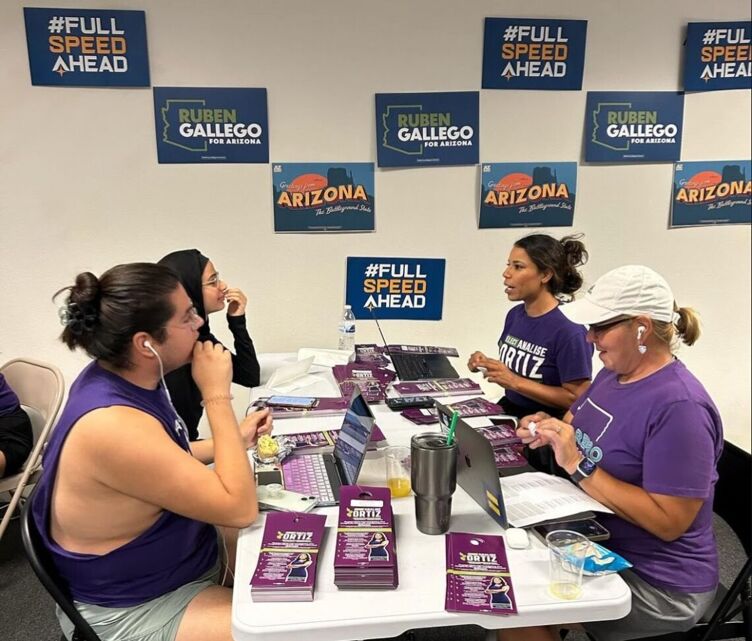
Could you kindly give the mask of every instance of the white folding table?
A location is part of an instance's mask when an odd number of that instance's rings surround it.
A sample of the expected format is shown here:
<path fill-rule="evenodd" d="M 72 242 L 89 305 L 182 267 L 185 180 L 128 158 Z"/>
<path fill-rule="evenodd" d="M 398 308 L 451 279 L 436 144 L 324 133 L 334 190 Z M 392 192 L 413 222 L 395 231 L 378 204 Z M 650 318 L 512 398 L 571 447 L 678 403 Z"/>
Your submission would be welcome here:
<path fill-rule="evenodd" d="M 408 629 L 473 624 L 489 629 L 616 619 L 625 616 L 630 610 L 631 592 L 619 575 L 584 578 L 581 598 L 573 601 L 562 601 L 548 594 L 548 553 L 544 545 L 531 534 L 529 550 L 506 549 L 519 614 L 508 616 L 481 614 L 449 613 L 444 610 L 445 580 L 445 537 L 426 535 L 418 531 L 415 522 L 413 497 L 393 500 L 399 569 L 399 587 L 394 590 L 339 590 L 333 583 L 334 546 L 338 508 L 326 508 L 319 511 L 327 515 L 327 530 L 318 562 L 314 601 L 302 603 L 253 603 L 250 593 L 250 580 L 256 565 L 265 519 L 263 513 L 254 524 L 241 532 L 238 542 L 232 610 L 232 633 L 235 641 L 287 641 L 296 637 L 310 641 L 341 641 L 396 636 Z M 504 531 L 458 486 L 453 498 L 450 529 L 454 531 L 503 535 Z M 408 444 L 412 434 L 437 428 L 416 426 L 382 405 L 372 405 L 378 424 L 392 445 Z M 282 419 L 275 422 L 275 433 L 290 433 L 339 427 L 341 419 L 336 416 L 313 418 Z M 384 459 L 377 453 L 368 453 L 358 484 L 385 486 Z"/>

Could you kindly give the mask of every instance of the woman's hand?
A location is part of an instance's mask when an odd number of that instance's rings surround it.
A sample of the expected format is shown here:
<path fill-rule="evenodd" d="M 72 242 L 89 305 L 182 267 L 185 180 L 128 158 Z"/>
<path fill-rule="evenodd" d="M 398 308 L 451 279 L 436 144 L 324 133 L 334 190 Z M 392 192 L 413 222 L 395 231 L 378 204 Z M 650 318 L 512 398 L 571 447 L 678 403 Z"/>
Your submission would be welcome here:
<path fill-rule="evenodd" d="M 470 357 L 467 364 L 468 369 L 472 372 L 478 372 L 478 367 L 482 362 L 487 360 L 487 357 L 483 353 L 479 351 L 475 351 Z"/>
<path fill-rule="evenodd" d="M 491 382 L 495 383 L 506 389 L 514 389 L 520 377 L 516 374 L 501 361 L 494 359 L 487 358 L 477 366 L 485 368 L 484 377 Z"/>
<path fill-rule="evenodd" d="M 552 445 L 556 462 L 570 474 L 574 474 L 582 455 L 576 444 L 575 433 L 573 426 L 558 419 L 548 417 L 536 423 L 536 439 L 528 445 L 533 449 L 546 445 Z"/>
<path fill-rule="evenodd" d="M 537 433 L 537 425 L 546 419 L 552 418 L 546 412 L 538 412 L 532 415 L 528 415 L 520 419 L 516 432 L 517 436 L 522 439 L 523 444 L 530 444 L 538 438 Z M 534 423 L 536 427 L 536 433 L 534 434 L 530 427 L 530 423 Z"/>
<path fill-rule="evenodd" d="M 254 447 L 259 437 L 265 434 L 271 434 L 273 427 L 272 425 L 273 421 L 271 411 L 267 408 L 250 413 L 240 424 L 240 432 L 245 444 L 247 448 Z"/>
<path fill-rule="evenodd" d="M 225 299 L 228 303 L 227 314 L 230 316 L 241 316 L 245 314 L 247 299 L 246 295 L 239 288 L 228 288 L 225 292 Z"/>
<path fill-rule="evenodd" d="M 204 399 L 220 396 L 230 396 L 230 385 L 232 377 L 232 363 L 230 353 L 219 343 L 215 344 L 209 341 L 199 341 L 194 345 L 192 361 L 192 376 Z"/>

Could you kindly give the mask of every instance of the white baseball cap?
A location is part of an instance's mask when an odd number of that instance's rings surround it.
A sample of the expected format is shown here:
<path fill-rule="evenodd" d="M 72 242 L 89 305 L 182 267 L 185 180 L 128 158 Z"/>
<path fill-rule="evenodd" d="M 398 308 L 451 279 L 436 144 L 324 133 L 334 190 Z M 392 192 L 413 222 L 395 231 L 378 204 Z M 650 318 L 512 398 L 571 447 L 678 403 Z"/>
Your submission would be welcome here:
<path fill-rule="evenodd" d="M 561 306 L 562 313 L 576 324 L 595 325 L 624 316 L 628 317 L 647 316 L 657 321 L 674 322 L 674 296 L 666 280 L 650 268 L 639 265 L 625 265 L 612 270 L 600 277 L 589 289 L 582 299 Z"/>

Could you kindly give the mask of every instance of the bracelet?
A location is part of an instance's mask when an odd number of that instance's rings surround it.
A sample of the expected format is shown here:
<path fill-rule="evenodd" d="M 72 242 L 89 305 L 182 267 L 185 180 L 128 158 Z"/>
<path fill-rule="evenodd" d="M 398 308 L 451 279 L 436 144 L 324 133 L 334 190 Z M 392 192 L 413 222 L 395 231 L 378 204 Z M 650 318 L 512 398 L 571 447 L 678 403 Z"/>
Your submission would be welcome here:
<path fill-rule="evenodd" d="M 225 401 L 232 401 L 235 397 L 231 394 L 226 394 L 224 395 L 220 395 L 214 396 L 204 399 L 200 403 L 201 407 L 205 407 L 209 404 L 216 402 Z"/>

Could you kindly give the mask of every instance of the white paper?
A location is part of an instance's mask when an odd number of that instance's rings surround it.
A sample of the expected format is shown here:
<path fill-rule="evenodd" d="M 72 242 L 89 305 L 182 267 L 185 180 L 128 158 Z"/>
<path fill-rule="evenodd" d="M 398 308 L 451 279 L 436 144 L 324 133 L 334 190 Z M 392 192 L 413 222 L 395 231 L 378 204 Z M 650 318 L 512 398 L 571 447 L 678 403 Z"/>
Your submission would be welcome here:
<path fill-rule="evenodd" d="M 543 521 L 570 516 L 582 512 L 593 511 L 613 513 L 610 509 L 598 502 L 572 483 L 562 478 L 539 472 L 530 472 L 501 478 L 503 496 L 509 522 L 515 527 L 526 527 Z"/>
<path fill-rule="evenodd" d="M 307 374 L 313 362 L 313 356 L 302 360 L 281 366 L 273 372 L 266 383 L 266 387 L 270 389 L 279 389 L 281 392 L 280 386 L 286 383 L 289 383 Z"/>

